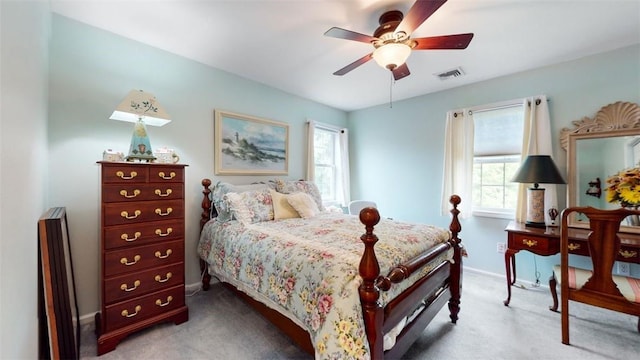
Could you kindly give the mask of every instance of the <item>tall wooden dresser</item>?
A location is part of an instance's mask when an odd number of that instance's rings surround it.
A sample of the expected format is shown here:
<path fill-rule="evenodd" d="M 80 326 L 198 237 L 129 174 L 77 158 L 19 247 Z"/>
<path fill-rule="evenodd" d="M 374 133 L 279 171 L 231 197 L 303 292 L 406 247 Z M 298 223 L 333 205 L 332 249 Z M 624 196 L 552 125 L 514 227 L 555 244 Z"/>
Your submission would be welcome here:
<path fill-rule="evenodd" d="M 185 165 L 172 164 L 107 162 L 100 161 L 101 168 L 101 312 L 96 314 L 97 352 L 100 355 L 113 350 L 122 339 L 134 332 L 161 322 L 170 321 L 179 324 L 188 320 L 188 309 L 185 304 L 184 264 L 184 236 L 185 232 L 184 209 L 184 193 Z"/>

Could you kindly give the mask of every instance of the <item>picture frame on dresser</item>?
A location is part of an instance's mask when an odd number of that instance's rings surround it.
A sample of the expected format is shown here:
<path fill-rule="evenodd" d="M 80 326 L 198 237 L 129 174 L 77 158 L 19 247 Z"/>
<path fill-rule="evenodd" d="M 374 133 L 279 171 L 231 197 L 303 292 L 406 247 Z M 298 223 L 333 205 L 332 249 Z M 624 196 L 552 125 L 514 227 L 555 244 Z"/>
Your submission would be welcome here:
<path fill-rule="evenodd" d="M 217 109 L 214 112 L 214 165 L 216 175 L 288 175 L 288 132 L 289 126 L 285 123 Z"/>
<path fill-rule="evenodd" d="M 80 325 L 69 233 L 65 207 L 53 207 L 46 211 L 38 221 L 38 289 L 39 297 L 38 301 L 39 335 L 39 359 L 79 359 L 80 349 Z"/>

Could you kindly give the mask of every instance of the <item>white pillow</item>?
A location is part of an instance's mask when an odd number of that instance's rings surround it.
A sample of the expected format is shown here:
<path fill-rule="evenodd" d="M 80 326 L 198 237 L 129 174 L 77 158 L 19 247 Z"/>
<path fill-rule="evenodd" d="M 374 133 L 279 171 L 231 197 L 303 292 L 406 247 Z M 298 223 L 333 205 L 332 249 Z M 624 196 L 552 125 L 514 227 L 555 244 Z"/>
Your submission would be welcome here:
<path fill-rule="evenodd" d="M 287 196 L 287 200 L 289 204 L 293 207 L 302 218 L 311 218 L 315 216 L 319 213 L 318 207 L 315 201 L 309 194 L 302 192 L 297 192 Z"/>
<path fill-rule="evenodd" d="M 288 199 L 290 195 L 277 192 L 273 190 L 270 190 L 272 198 L 274 211 L 274 219 L 276 220 L 280 219 L 295 218 L 299 218 L 300 216 L 298 212 L 289 204 Z"/>
<path fill-rule="evenodd" d="M 235 218 L 244 224 L 254 223 L 264 221 L 269 221 L 274 219 L 274 211 L 272 203 L 272 198 L 269 191 L 266 189 L 261 190 L 247 191 L 239 193 L 231 192 L 224 195 L 233 216 Z"/>

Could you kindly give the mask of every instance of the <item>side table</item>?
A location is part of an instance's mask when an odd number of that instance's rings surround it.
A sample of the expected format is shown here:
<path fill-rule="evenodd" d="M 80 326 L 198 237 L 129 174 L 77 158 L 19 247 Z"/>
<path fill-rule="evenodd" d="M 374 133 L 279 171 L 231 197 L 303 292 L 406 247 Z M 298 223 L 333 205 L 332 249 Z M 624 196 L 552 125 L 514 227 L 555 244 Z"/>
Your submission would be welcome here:
<path fill-rule="evenodd" d="M 541 256 L 548 256 L 558 254 L 560 250 L 560 232 L 558 227 L 551 227 L 541 228 L 527 227 L 522 223 L 511 221 L 505 229 L 508 235 L 507 248 L 505 252 L 505 263 L 507 286 L 507 297 L 503 302 L 505 306 L 509 305 L 511 297 L 511 286 L 516 282 L 516 271 L 515 254 L 522 250 L 528 251 Z M 622 233 L 618 233 L 621 240 L 621 246 L 618 254 L 617 261 L 640 264 L 640 234 Z M 585 228 L 569 228 L 569 254 L 588 256 L 588 236 L 590 231 Z"/>

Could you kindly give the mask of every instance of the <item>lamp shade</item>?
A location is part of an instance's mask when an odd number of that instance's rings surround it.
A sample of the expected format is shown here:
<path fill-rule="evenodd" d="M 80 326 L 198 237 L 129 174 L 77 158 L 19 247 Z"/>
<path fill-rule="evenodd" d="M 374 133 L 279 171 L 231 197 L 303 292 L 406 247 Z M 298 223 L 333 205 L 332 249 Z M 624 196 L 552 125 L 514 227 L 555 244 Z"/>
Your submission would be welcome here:
<path fill-rule="evenodd" d="M 375 49 L 372 55 L 375 61 L 382 67 L 387 69 L 392 70 L 401 65 L 405 63 L 411 52 L 411 47 L 405 44 L 401 43 L 390 43 L 381 46 Z"/>
<path fill-rule="evenodd" d="M 523 183 L 531 183 L 536 185 L 540 183 L 559 184 L 566 184 L 566 183 L 552 159 L 549 155 L 529 155 L 517 171 L 512 180 L 512 182 Z"/>
<path fill-rule="evenodd" d="M 161 105 L 156 100 L 153 94 L 139 90 L 131 90 L 121 103 L 117 107 L 109 119 L 130 122 L 136 122 L 143 119 L 146 125 L 159 126 L 163 126 L 171 121 L 169 116 Z"/>

